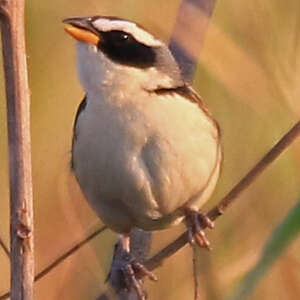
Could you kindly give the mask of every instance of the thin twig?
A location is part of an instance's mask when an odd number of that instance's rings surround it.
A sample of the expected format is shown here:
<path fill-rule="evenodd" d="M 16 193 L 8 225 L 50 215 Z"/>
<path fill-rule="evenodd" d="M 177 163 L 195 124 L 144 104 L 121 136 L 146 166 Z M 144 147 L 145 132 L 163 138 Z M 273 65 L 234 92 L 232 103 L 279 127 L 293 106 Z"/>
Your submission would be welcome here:
<path fill-rule="evenodd" d="M 253 183 L 256 178 L 286 149 L 290 146 L 293 141 L 300 135 L 300 121 L 298 121 L 280 140 L 244 177 L 238 184 L 236 184 L 230 192 L 213 208 L 208 212 L 208 215 L 211 220 L 214 220 L 223 214 L 228 207 L 233 204 L 234 201 L 240 193 L 246 189 L 249 185 Z M 180 249 L 187 244 L 188 240 L 187 232 L 183 232 L 176 240 L 172 242 L 152 257 L 145 262 L 145 266 L 150 270 L 152 270 L 158 266 L 162 264 L 163 260 L 175 253 Z"/>
<path fill-rule="evenodd" d="M 101 226 L 103 227 L 99 228 L 79 242 L 64 253 L 56 259 L 49 265 L 40 272 L 33 278 L 35 282 L 41 279 L 61 263 L 85 245 L 91 240 L 100 234 L 105 230 L 108 228 L 105 226 Z M 7 292 L 7 293 L 0 296 L 0 300 L 8 299 L 10 296 L 10 292 Z"/>
<path fill-rule="evenodd" d="M 192 81 L 196 70 L 197 62 L 197 57 L 201 51 L 207 30 L 210 19 L 214 10 L 215 0 L 183 0 L 178 11 L 175 25 L 173 29 L 169 47 L 174 55 L 180 67 L 183 77 L 188 81 Z M 191 30 L 191 28 L 197 28 L 197 38 L 192 37 L 197 55 L 192 55 L 189 45 L 192 41 L 191 36 L 186 32 Z M 187 40 L 186 36 L 190 37 Z M 188 43 L 183 43 L 184 40 Z"/>
<path fill-rule="evenodd" d="M 194 300 L 199 300 L 199 284 L 197 270 L 197 265 L 196 256 L 197 248 L 196 250 L 197 245 L 193 245 L 192 247 L 193 255 L 192 266 L 193 264 L 193 272 L 194 290 Z"/>
<path fill-rule="evenodd" d="M 0 296 L 0 300 L 4 300 L 9 298 L 10 296 L 10 292 L 8 292 Z"/>
<path fill-rule="evenodd" d="M 8 132 L 10 183 L 10 232 L 11 266 L 11 300 L 29 300 L 33 299 L 34 262 L 33 250 L 33 215 L 32 192 L 31 157 L 30 130 L 30 96 L 28 82 L 25 48 L 24 27 L 24 10 L 25 0 L 0 0 L 0 13 L 2 37 L 2 44 L 3 58 L 7 104 L 7 114 Z"/>
<path fill-rule="evenodd" d="M 300 121 L 298 121 L 274 146 L 246 175 L 224 198 L 220 201 L 218 205 L 211 210 L 207 215 L 213 220 L 224 213 L 224 212 L 239 195 L 242 191 L 246 189 L 268 166 L 286 149 L 290 146 L 295 139 L 299 136 L 300 132 Z"/>
<path fill-rule="evenodd" d="M 95 237 L 97 236 L 105 230 L 108 228 L 106 226 L 102 226 L 102 227 L 98 229 L 85 238 L 81 241 L 75 245 L 59 257 L 44 269 L 35 276 L 34 280 L 37 281 L 43 277 L 51 271 L 62 262 L 65 260 L 74 253 L 85 245 L 91 240 Z"/>
<path fill-rule="evenodd" d="M 3 250 L 9 259 L 10 259 L 10 253 L 8 248 L 2 239 L 0 237 L 0 245 Z"/>

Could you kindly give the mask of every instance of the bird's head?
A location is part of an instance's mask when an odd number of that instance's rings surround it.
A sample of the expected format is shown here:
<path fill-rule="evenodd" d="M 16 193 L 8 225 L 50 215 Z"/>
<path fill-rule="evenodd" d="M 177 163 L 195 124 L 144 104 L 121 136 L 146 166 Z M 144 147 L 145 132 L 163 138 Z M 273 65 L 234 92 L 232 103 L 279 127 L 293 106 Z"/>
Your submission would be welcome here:
<path fill-rule="evenodd" d="M 95 17 L 83 17 L 69 18 L 64 20 L 66 33 L 68 33 L 78 41 L 78 66 L 80 79 L 86 91 L 99 87 L 103 89 L 103 84 L 110 85 L 131 85 L 137 88 L 142 88 L 149 91 L 162 88 L 170 88 L 182 85 L 182 77 L 178 66 L 174 58 L 165 43 L 156 38 L 144 29 L 133 22 L 113 17 L 93 16 Z"/>

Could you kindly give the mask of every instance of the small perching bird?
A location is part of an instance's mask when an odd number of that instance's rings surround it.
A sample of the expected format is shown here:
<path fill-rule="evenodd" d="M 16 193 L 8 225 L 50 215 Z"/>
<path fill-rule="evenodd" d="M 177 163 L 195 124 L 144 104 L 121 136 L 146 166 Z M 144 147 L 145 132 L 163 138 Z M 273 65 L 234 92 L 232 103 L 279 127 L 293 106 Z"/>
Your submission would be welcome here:
<path fill-rule="evenodd" d="M 199 245 L 210 247 L 202 231 L 201 220 L 212 226 L 210 220 L 199 212 L 200 207 L 208 200 L 214 189 L 219 176 L 221 157 L 220 132 L 217 124 L 210 114 L 199 96 L 183 79 L 177 63 L 166 45 L 161 41 L 133 22 L 113 17 L 93 16 L 95 17 L 70 18 L 63 21 L 67 24 L 65 30 L 77 40 L 77 56 L 79 77 L 85 91 L 86 95 L 79 108 L 75 119 L 72 149 L 72 168 L 86 198 L 103 222 L 111 229 L 122 234 L 122 244 L 125 252 L 129 252 L 129 233 L 134 226 L 148 231 L 163 229 L 185 220 L 189 231 L 189 239 L 192 244 L 196 240 Z M 132 271 L 142 270 L 151 276 L 140 264 L 133 262 L 130 267 Z"/>

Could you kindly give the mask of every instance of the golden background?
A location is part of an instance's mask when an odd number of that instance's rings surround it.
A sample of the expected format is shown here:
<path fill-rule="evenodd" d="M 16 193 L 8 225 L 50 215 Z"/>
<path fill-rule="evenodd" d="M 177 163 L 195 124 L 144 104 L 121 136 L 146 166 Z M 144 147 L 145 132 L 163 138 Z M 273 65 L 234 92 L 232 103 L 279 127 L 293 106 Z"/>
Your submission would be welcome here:
<path fill-rule="evenodd" d="M 300 2 L 296 0 L 256 0 L 250 1 L 228 0 L 218 1 L 207 31 L 204 44 L 199 55 L 194 87 L 203 97 L 221 126 L 225 159 L 222 174 L 212 200 L 208 204 L 206 209 L 218 201 L 275 143 L 300 117 Z M 138 22 L 167 42 L 174 25 L 180 1 L 165 0 L 139 1 L 135 0 L 69 1 L 59 0 L 45 1 L 27 0 L 26 16 L 27 50 L 32 101 L 31 120 L 35 223 L 35 240 L 36 272 L 40 271 L 78 241 L 99 226 L 99 221 L 83 199 L 69 167 L 72 128 L 75 112 L 84 94 L 77 80 L 74 43 L 63 31 L 62 19 L 72 16 L 101 15 L 115 15 Z M 199 249 L 197 260 L 201 299 L 223 299 L 235 286 L 238 281 L 255 263 L 265 242 L 272 230 L 283 218 L 296 201 L 300 190 L 300 140 L 296 142 L 255 181 L 216 224 L 216 229 L 207 233 L 213 245 L 213 251 L 209 253 Z M 104 281 L 109 269 L 113 246 L 117 235 L 107 230 L 66 260 L 35 285 L 35 295 L 38 300 L 96 299 L 104 288 Z M 299 238 L 278 260 L 256 289 L 251 299 L 300 299 L 300 243 Z M 193 299 L 192 252 L 189 247 L 185 247 L 155 271 L 160 280 L 156 283 L 147 283 L 150 299 Z M 0 72 L 0 237 L 9 245 L 8 159 L 3 71 Z M 151 253 L 155 252 L 174 238 L 183 230 L 183 225 L 171 229 L 155 233 Z M 1 249 L 0 254 L 0 295 L 9 290 L 9 260 Z M 186 39 L 192 46 L 198 36 L 187 31 Z"/>

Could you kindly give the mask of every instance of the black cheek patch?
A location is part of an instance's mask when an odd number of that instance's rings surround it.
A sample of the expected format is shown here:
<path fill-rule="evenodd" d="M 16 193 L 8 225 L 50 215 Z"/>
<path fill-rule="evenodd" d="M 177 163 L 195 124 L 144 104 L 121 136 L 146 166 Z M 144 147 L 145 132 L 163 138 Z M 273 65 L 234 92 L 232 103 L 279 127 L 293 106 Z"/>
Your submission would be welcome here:
<path fill-rule="evenodd" d="M 134 40 L 128 43 L 120 44 L 115 44 L 109 41 L 104 40 L 98 44 L 98 48 L 111 59 L 116 62 L 126 65 L 142 68 L 147 68 L 153 66 L 155 63 L 156 58 L 155 49 L 152 48 L 139 43 Z"/>

